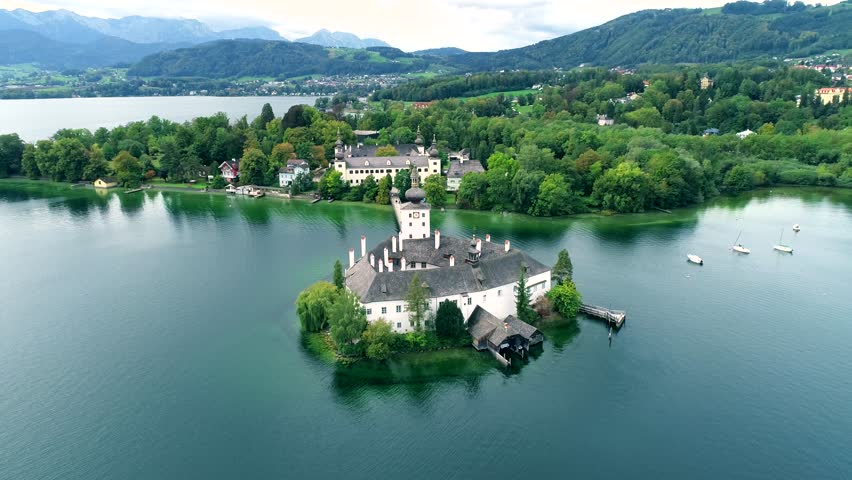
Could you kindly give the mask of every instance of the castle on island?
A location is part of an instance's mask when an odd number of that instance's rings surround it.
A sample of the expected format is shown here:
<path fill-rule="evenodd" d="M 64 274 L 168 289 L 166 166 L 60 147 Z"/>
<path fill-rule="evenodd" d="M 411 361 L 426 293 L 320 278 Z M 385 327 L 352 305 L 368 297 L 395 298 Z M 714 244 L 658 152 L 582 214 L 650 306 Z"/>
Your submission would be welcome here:
<path fill-rule="evenodd" d="M 509 239 L 499 243 L 492 242 L 491 236 L 466 238 L 444 236 L 437 230 L 431 231 L 431 207 L 425 201 L 425 192 L 420 186 L 420 169 L 411 168 L 412 187 L 404 193 L 405 202 L 397 189 L 392 190 L 391 200 L 399 228 L 399 233 L 383 240 L 368 252 L 365 235 L 361 237 L 360 258 L 356 260 L 354 249 L 349 249 L 349 263 L 345 275 L 346 288 L 358 295 L 369 323 L 384 318 L 398 334 L 412 331 L 416 328 L 409 319 L 406 296 L 414 275 L 418 274 L 429 293 L 429 307 L 434 313 L 441 303 L 448 300 L 454 302 L 461 310 L 475 347 L 481 350 L 488 349 L 500 357 L 506 349 L 518 351 L 542 340 L 542 335 L 537 329 L 515 318 L 517 285 L 521 269 L 525 269 L 531 302 L 537 299 L 551 289 L 551 269 L 522 251 L 511 246 Z"/>

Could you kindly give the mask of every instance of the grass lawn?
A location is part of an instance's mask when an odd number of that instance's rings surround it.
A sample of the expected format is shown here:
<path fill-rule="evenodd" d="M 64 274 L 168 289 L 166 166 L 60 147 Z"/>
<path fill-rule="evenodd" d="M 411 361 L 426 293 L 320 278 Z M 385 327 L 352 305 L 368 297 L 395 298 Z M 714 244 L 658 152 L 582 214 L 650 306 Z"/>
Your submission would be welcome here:
<path fill-rule="evenodd" d="M 177 188 L 189 188 L 193 189 L 202 190 L 207 186 L 206 182 L 201 181 L 194 184 L 182 183 L 171 183 L 167 182 L 162 179 L 153 179 L 145 183 L 158 187 Z"/>

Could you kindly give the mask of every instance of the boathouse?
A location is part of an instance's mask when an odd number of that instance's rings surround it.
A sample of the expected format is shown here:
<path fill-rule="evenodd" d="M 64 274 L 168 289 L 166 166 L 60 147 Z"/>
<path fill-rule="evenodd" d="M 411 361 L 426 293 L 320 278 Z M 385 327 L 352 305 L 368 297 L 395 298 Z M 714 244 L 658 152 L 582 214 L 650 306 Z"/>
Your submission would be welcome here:
<path fill-rule="evenodd" d="M 514 352 L 524 357 L 531 346 L 543 342 L 543 334 L 533 326 L 522 321 L 511 315 L 501 321 L 479 305 L 468 320 L 468 330 L 471 336 L 473 346 L 480 351 L 487 349 L 502 360 L 506 360 L 509 353 Z"/>
<path fill-rule="evenodd" d="M 97 179 L 93 183 L 95 188 L 113 188 L 118 186 L 118 180 L 113 177 L 101 177 Z"/>

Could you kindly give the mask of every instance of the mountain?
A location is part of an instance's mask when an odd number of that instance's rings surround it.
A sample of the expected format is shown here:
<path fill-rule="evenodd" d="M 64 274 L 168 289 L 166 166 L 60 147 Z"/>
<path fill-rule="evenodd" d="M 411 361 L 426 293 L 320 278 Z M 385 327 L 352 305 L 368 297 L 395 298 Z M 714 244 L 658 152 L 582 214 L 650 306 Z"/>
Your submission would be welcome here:
<path fill-rule="evenodd" d="M 454 47 L 446 47 L 442 48 L 437 48 L 421 50 L 412 52 L 415 55 L 424 56 L 447 57 L 457 55 L 468 53 L 470 53 L 462 49 Z"/>
<path fill-rule="evenodd" d="M 360 49 L 371 47 L 389 47 L 390 45 L 378 39 L 368 38 L 362 39 L 352 33 L 342 32 L 332 32 L 323 28 L 310 36 L 294 40 L 296 42 L 306 43 L 326 47 L 338 47 Z"/>
<path fill-rule="evenodd" d="M 490 53 L 468 53 L 447 57 L 446 61 L 461 69 L 472 71 L 515 69 L 570 68 L 583 64 L 605 66 L 630 66 L 645 63 L 710 63 L 765 56 L 807 56 L 832 50 L 852 48 L 852 4 L 849 0 L 832 6 L 806 6 L 799 2 L 789 5 L 785 1 L 772 0 L 761 4 L 744 1 L 729 4 L 719 9 L 682 9 L 646 10 L 620 17 L 603 25 L 525 47 Z"/>
<path fill-rule="evenodd" d="M 29 30 L 0 30 L 0 64 L 37 63 L 50 68 L 59 69 L 95 67 L 134 63 L 146 56 L 156 52 L 179 47 L 181 44 L 139 44 L 113 37 L 101 36 L 86 43 L 74 43 L 60 42 Z"/>
<path fill-rule="evenodd" d="M 429 65 L 430 60 L 423 58 L 415 58 L 411 55 L 389 47 L 372 47 L 368 50 L 347 49 L 330 52 L 326 47 L 298 42 L 270 41 L 241 39 L 237 40 L 222 40 L 185 48 L 157 53 L 146 57 L 132 67 L 127 74 L 137 76 L 232 78 L 251 76 L 285 78 L 313 74 L 379 74 L 412 72 L 425 70 Z M 397 58 L 406 58 L 404 62 Z"/>
<path fill-rule="evenodd" d="M 35 32 L 49 39 L 65 43 L 84 44 L 106 37 L 113 37 L 136 43 L 147 44 L 196 44 L 221 39 L 246 38 L 257 38 L 269 40 L 282 40 L 281 36 L 275 31 L 266 27 L 253 26 L 231 30 L 215 31 L 205 24 L 197 20 L 131 16 L 115 19 L 108 19 L 82 16 L 66 10 L 45 11 L 36 13 L 21 9 L 11 10 L 0 10 L 0 31 L 9 30 L 27 30 Z"/>

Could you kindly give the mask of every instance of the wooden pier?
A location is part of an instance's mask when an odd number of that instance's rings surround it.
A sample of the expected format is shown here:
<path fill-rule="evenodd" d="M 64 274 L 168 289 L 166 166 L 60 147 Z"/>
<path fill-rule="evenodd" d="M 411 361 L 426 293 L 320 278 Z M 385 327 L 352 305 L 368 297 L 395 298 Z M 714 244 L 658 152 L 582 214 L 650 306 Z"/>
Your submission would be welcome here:
<path fill-rule="evenodd" d="M 135 193 L 140 192 L 144 189 L 140 188 L 136 188 L 134 189 L 130 189 L 125 191 L 124 193 L 127 194 Z"/>
<path fill-rule="evenodd" d="M 621 328 L 626 318 L 626 311 L 613 310 L 602 307 L 585 304 L 581 304 L 579 311 L 584 314 L 598 318 L 603 320 L 617 328 Z"/>

